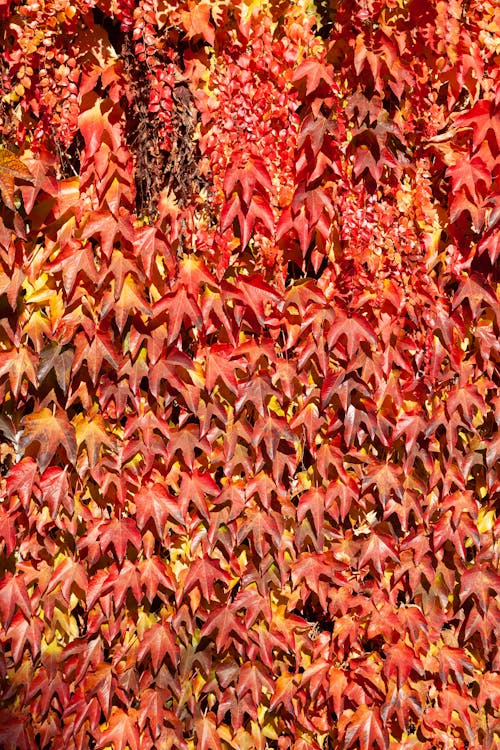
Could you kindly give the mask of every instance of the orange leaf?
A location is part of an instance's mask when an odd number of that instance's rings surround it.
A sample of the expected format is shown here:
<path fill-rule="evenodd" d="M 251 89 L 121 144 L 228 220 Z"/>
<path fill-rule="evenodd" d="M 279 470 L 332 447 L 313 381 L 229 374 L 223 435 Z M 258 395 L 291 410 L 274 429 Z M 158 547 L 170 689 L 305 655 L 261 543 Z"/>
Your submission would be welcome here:
<path fill-rule="evenodd" d="M 45 470 L 61 445 L 65 449 L 67 458 L 71 463 L 75 463 L 77 447 L 74 428 L 63 411 L 59 409 L 55 415 L 47 407 L 38 412 L 27 416 L 23 420 L 24 429 L 20 442 L 22 451 L 35 443 L 39 443 L 39 449 L 36 457 L 41 473 Z"/>
<path fill-rule="evenodd" d="M 4 202 L 10 210 L 15 210 L 14 200 L 15 182 L 15 178 L 22 179 L 33 183 L 33 177 L 27 166 L 10 151 L 0 147 L 0 190 Z"/>

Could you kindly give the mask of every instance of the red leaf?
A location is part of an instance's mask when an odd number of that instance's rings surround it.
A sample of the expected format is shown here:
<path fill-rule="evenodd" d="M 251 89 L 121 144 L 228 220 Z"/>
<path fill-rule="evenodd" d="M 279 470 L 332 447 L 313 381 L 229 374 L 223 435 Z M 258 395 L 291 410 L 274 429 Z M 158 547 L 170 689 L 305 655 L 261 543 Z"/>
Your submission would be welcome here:
<path fill-rule="evenodd" d="M 351 718 L 345 731 L 345 744 L 346 748 L 352 747 L 355 741 L 359 739 L 359 746 L 360 750 L 374 750 L 375 746 L 382 750 L 388 749 L 388 740 L 383 730 L 380 715 L 378 708 L 370 708 L 365 705 L 360 705 Z"/>
<path fill-rule="evenodd" d="M 3 627 L 7 630 L 13 618 L 15 610 L 19 609 L 27 620 L 29 621 L 31 617 L 31 602 L 22 576 L 10 573 L 6 573 L 0 583 L 0 611 Z"/>
<path fill-rule="evenodd" d="M 112 743 L 114 750 L 139 750 L 140 746 L 140 738 L 138 724 L 138 717 L 136 709 L 128 708 L 126 712 L 114 707 L 113 707 L 108 724 L 108 728 L 102 732 L 96 748 L 103 748 Z"/>
<path fill-rule="evenodd" d="M 149 654 L 153 670 L 153 674 L 157 674 L 164 661 L 167 654 L 170 658 L 173 665 L 177 665 L 179 658 L 179 649 L 170 625 L 165 622 L 155 624 L 144 632 L 142 636 L 140 645 L 137 652 L 137 658 L 141 663 Z"/>
<path fill-rule="evenodd" d="M 117 558 L 120 563 L 123 562 L 129 541 L 136 550 L 140 549 L 142 541 L 140 533 L 133 519 L 129 518 L 120 519 L 115 517 L 99 526 L 99 542 L 103 555 L 112 544 Z"/>
<path fill-rule="evenodd" d="M 461 579 L 460 590 L 460 601 L 463 603 L 469 596 L 473 596 L 477 601 L 480 606 L 482 611 L 486 611 L 490 597 L 500 590 L 500 575 L 489 567 L 486 563 L 481 563 L 475 562 L 473 566 L 463 572 Z"/>
<path fill-rule="evenodd" d="M 180 523 L 183 523 L 183 515 L 175 498 L 169 494 L 165 488 L 159 482 L 150 486 L 144 487 L 137 493 L 135 497 L 137 524 L 141 532 L 151 518 L 157 531 L 158 537 L 162 540 L 167 519 L 170 516 Z"/>
<path fill-rule="evenodd" d="M 455 165 L 449 167 L 446 174 L 451 178 L 453 193 L 454 195 L 462 186 L 467 189 L 472 200 L 478 200 L 477 188 L 476 186 L 482 183 L 484 187 L 483 194 L 491 184 L 492 174 L 480 157 L 475 157 L 469 161 L 467 158 L 460 159 Z"/>
<path fill-rule="evenodd" d="M 194 588 L 198 588 L 208 603 L 214 594 L 214 588 L 217 583 L 228 583 L 231 578 L 229 574 L 221 568 L 219 561 L 208 558 L 198 558 L 192 563 L 179 594 L 183 593 L 186 594 Z"/>
<path fill-rule="evenodd" d="M 234 606 L 228 606 L 220 607 L 213 610 L 208 617 L 201 631 L 201 636 L 212 635 L 216 631 L 215 643 L 218 654 L 223 650 L 228 650 L 232 641 L 241 642 L 246 642 L 247 638 L 241 621 L 234 611 Z"/>
<path fill-rule="evenodd" d="M 396 678 L 396 682 L 399 689 L 407 681 L 411 673 L 414 672 L 423 676 L 425 671 L 419 660 L 412 649 L 404 643 L 397 643 L 388 647 L 386 651 L 386 659 L 384 665 L 384 672 L 388 678 Z"/>
<path fill-rule="evenodd" d="M 222 750 L 221 740 L 217 732 L 216 718 L 212 711 L 195 721 L 195 729 L 197 741 L 196 750 Z"/>
<path fill-rule="evenodd" d="M 58 410 L 53 414 L 49 408 L 44 408 L 40 411 L 26 416 L 23 420 L 23 432 L 20 442 L 20 449 L 24 450 L 38 443 L 38 449 L 36 457 L 41 472 L 43 473 L 61 446 L 65 449 L 68 461 L 74 464 L 76 462 L 77 446 L 74 426 L 69 421 L 64 411 Z"/>
<path fill-rule="evenodd" d="M 118 370 L 121 358 L 116 350 L 110 334 L 104 331 L 98 331 L 89 341 L 86 335 L 82 333 L 78 335 L 75 341 L 76 347 L 76 351 L 72 369 L 72 375 L 78 372 L 84 360 L 86 362 L 89 375 L 94 386 L 96 386 L 102 374 L 102 365 L 104 360 L 109 363 L 114 370 Z"/>

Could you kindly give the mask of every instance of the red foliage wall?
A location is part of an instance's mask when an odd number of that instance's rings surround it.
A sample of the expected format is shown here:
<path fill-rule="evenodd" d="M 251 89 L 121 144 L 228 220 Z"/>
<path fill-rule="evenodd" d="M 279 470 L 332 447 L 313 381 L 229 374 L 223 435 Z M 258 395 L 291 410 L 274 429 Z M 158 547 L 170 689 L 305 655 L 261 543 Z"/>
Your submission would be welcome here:
<path fill-rule="evenodd" d="M 324 0 L 238 0 L 112 0 L 0 0 L 0 423 L 1 445 L 0 562 L 0 749 L 313 750 L 493 749 L 500 747 L 499 558 L 499 232 L 500 14 L 491 0 Z"/>

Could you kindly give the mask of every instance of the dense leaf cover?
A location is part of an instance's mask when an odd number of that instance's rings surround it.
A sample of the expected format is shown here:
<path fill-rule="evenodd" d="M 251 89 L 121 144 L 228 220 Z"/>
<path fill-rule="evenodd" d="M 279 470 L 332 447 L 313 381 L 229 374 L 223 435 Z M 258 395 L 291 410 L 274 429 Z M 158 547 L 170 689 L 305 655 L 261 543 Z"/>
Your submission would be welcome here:
<path fill-rule="evenodd" d="M 0 371 L 2 500 L 0 507 L 0 746 L 4 750 L 151 750 L 482 749 L 500 748 L 500 590 L 499 281 L 500 10 L 494 0 L 332 0 L 315 5 L 307 0 L 111 0 L 0 0 Z"/>

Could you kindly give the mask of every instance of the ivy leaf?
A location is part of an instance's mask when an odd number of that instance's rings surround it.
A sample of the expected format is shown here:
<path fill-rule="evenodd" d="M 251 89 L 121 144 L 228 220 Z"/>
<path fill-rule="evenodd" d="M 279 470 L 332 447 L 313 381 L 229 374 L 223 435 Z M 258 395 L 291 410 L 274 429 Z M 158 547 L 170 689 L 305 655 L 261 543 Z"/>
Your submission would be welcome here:
<path fill-rule="evenodd" d="M 101 736 L 96 748 L 104 748 L 112 743 L 114 750 L 139 750 L 140 746 L 140 740 L 137 711 L 132 708 L 128 708 L 126 712 L 113 706 L 109 719 L 107 728 L 101 732 Z"/>
<path fill-rule="evenodd" d="M 179 599 L 182 593 L 186 594 L 194 588 L 198 588 L 201 593 L 208 603 L 214 594 L 214 590 L 217 583 L 228 583 L 231 577 L 227 572 L 222 569 L 218 560 L 214 560 L 208 558 L 199 558 L 192 563 L 185 579 L 182 587 L 178 592 L 177 598 Z"/>
<path fill-rule="evenodd" d="M 201 631 L 202 636 L 209 636 L 216 632 L 215 642 L 218 653 L 229 648 L 232 641 L 241 642 L 247 640 L 245 632 L 242 627 L 242 621 L 236 616 L 233 606 L 223 606 L 212 611 L 204 625 Z"/>
<path fill-rule="evenodd" d="M 200 718 L 195 721 L 195 729 L 197 741 L 196 750 L 222 750 L 221 740 L 217 732 L 216 718 L 213 712 L 208 712 L 206 715 Z"/>
<path fill-rule="evenodd" d="M 462 573 L 460 591 L 460 599 L 462 603 L 471 596 L 479 603 L 482 612 L 486 612 L 490 596 L 490 592 L 497 592 L 500 588 L 500 576 L 485 563 L 477 563 Z"/>
<path fill-rule="evenodd" d="M 97 464 L 100 459 L 102 446 L 106 446 L 111 452 L 116 452 L 117 446 L 117 440 L 115 436 L 110 434 L 102 417 L 98 414 L 88 418 L 81 414 L 75 421 L 76 438 L 78 447 L 85 446 L 90 468 L 93 469 Z"/>
<path fill-rule="evenodd" d="M 25 450 L 34 444 L 38 444 L 36 457 L 41 473 L 45 470 L 61 446 L 65 449 L 67 460 L 75 465 L 77 452 L 75 429 L 69 421 L 65 412 L 59 409 L 53 414 L 49 408 L 44 408 L 38 412 L 24 417 L 23 422 L 23 433 L 20 440 L 20 449 Z"/>
<path fill-rule="evenodd" d="M 140 533 L 135 522 L 132 518 L 121 518 L 114 517 L 109 521 L 102 523 L 99 529 L 99 542 L 102 552 L 105 553 L 111 545 L 113 547 L 118 560 L 121 564 L 125 558 L 128 542 L 136 549 L 140 549 L 142 541 Z"/>
<path fill-rule="evenodd" d="M 389 558 L 395 562 L 399 562 L 399 558 L 394 549 L 394 543 L 389 535 L 378 533 L 371 529 L 368 542 L 361 547 L 362 551 L 359 560 L 360 566 L 364 565 L 368 562 L 372 562 L 375 569 L 379 576 L 383 576 L 383 568 L 382 564 Z"/>
<path fill-rule="evenodd" d="M 28 622 L 31 617 L 31 603 L 23 577 L 19 575 L 14 575 L 8 572 L 0 583 L 0 613 L 2 617 L 3 628 L 8 629 L 12 620 L 15 610 L 19 609 Z"/>
<path fill-rule="evenodd" d="M 0 551 L 8 556 L 12 553 L 16 546 L 17 539 L 16 538 L 16 515 L 10 513 L 2 506 L 0 506 Z"/>
<path fill-rule="evenodd" d="M 360 705 L 351 718 L 345 732 L 345 737 L 344 739 L 346 748 L 351 748 L 358 739 L 360 750 L 372 750 L 377 747 L 381 750 L 386 750 L 388 747 L 388 742 L 385 734 L 383 730 L 380 715 L 378 708 L 372 708 L 365 705 Z"/>
<path fill-rule="evenodd" d="M 397 688 L 401 688 L 407 681 L 412 671 L 423 676 L 424 670 L 419 660 L 412 649 L 404 643 L 397 643 L 388 648 L 386 654 L 386 660 L 384 664 L 384 673 L 390 678 L 396 677 Z"/>
<path fill-rule="evenodd" d="M 453 204 L 457 199 L 456 195 L 460 188 L 464 187 L 468 191 L 469 195 L 472 200 L 478 200 L 477 187 L 481 182 L 486 190 L 490 186 L 491 182 L 492 176 L 486 165 L 480 157 L 475 157 L 469 161 L 465 158 L 459 161 L 454 165 L 449 167 L 446 174 L 451 178 L 453 193 Z"/>
<path fill-rule="evenodd" d="M 487 303 L 497 312 L 499 308 L 499 302 L 494 292 L 484 280 L 477 274 L 473 273 L 462 277 L 460 281 L 459 287 L 452 301 L 452 309 L 455 310 L 465 299 L 469 304 L 474 316 L 478 316 L 481 309 L 484 309 L 484 304 Z"/>
<path fill-rule="evenodd" d="M 181 16 L 183 26 L 189 39 L 200 35 L 209 45 L 213 46 L 215 39 L 215 31 L 210 21 L 211 3 L 200 2 L 191 7 L 189 11 L 182 11 Z"/>
<path fill-rule="evenodd" d="M 136 494 L 135 500 L 137 516 L 137 524 L 140 530 L 144 529 L 150 519 L 152 520 L 157 532 L 159 538 L 162 539 L 167 519 L 170 516 L 180 523 L 183 523 L 183 514 L 175 498 L 169 494 L 167 490 L 158 482 L 150 486 L 144 487 Z"/>
<path fill-rule="evenodd" d="M 30 182 L 35 182 L 32 173 L 24 163 L 10 151 L 0 147 L 0 190 L 3 200 L 7 207 L 14 211 L 16 210 L 14 203 L 15 179 L 21 179 Z"/>
<path fill-rule="evenodd" d="M 295 711 L 292 700 L 297 690 L 296 676 L 284 674 L 279 677 L 276 682 L 273 696 L 270 702 L 270 710 L 274 710 L 279 706 L 283 706 L 289 713 L 293 715 Z"/>
<path fill-rule="evenodd" d="M 174 634 L 169 624 L 165 622 L 160 623 L 156 623 L 146 630 L 142 636 L 140 645 L 137 654 L 137 659 L 142 662 L 148 654 L 150 656 L 153 669 L 153 674 L 156 675 L 164 661 L 166 654 L 170 657 L 171 661 L 174 666 L 178 663 L 179 657 L 179 648 L 176 642 Z"/>
<path fill-rule="evenodd" d="M 86 335 L 82 333 L 75 339 L 76 349 L 75 355 L 72 367 L 72 376 L 78 371 L 85 360 L 92 384 L 95 386 L 101 376 L 103 361 L 109 362 L 113 370 L 119 369 L 120 358 L 110 335 L 107 331 L 98 331 L 89 341 Z"/>
<path fill-rule="evenodd" d="M 32 617 L 28 620 L 18 611 L 14 616 L 10 625 L 7 630 L 7 638 L 11 640 L 11 652 L 15 664 L 18 665 L 23 657 L 23 652 L 28 644 L 33 658 L 36 659 L 41 650 L 41 639 L 44 627 L 42 620 L 37 617 Z"/>
<path fill-rule="evenodd" d="M 146 596 L 151 604 L 157 594 L 160 587 L 166 591 L 171 592 L 175 591 L 175 581 L 174 576 L 169 566 L 161 559 L 155 556 L 141 561 L 139 565 L 141 584 L 145 590 Z"/>

